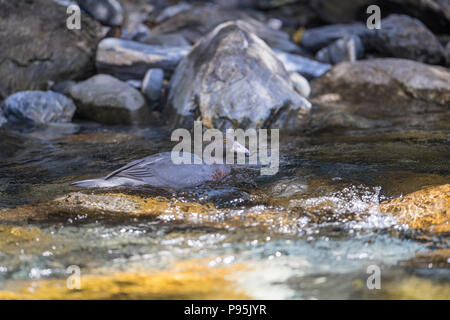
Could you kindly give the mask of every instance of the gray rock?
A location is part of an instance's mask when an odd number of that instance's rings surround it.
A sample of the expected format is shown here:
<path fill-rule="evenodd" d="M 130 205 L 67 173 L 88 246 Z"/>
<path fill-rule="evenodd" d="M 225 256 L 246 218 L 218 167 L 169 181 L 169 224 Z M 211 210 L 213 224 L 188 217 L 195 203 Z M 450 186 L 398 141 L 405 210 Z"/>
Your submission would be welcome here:
<path fill-rule="evenodd" d="M 346 112 L 371 119 L 379 119 L 388 121 L 392 123 L 400 123 L 410 125 L 423 124 L 429 121 L 435 121 L 448 124 L 450 120 L 450 71 L 442 67 L 428 65 L 410 60 L 402 59 L 387 58 L 383 59 L 363 60 L 352 63 L 344 62 L 337 65 L 322 77 L 314 81 L 312 85 L 314 94 L 312 99 L 314 103 L 331 106 L 345 106 Z"/>
<path fill-rule="evenodd" d="M 354 23 L 352 24 L 343 24 L 329 25 L 321 27 L 313 28 L 305 30 L 301 39 L 301 45 L 305 47 L 305 48 L 314 52 L 329 45 L 330 44 L 339 39 L 351 36 L 356 35 L 364 39 L 366 35 L 372 33 L 373 31 L 368 29 L 365 24 L 359 23 Z"/>
<path fill-rule="evenodd" d="M 182 35 L 178 34 L 170 34 L 156 35 L 152 35 L 150 32 L 149 34 L 135 39 L 137 41 L 148 44 L 153 45 L 165 47 L 186 47 L 191 46 L 190 42 L 185 39 Z"/>
<path fill-rule="evenodd" d="M 298 73 L 296 72 L 291 72 L 289 75 L 291 81 L 295 90 L 296 91 L 301 95 L 304 97 L 309 97 L 309 96 L 311 92 L 311 88 L 307 79 L 306 79 Z"/>
<path fill-rule="evenodd" d="M 4 115 L 3 112 L 2 108 L 0 106 L 0 127 L 7 122 L 7 120 Z"/>
<path fill-rule="evenodd" d="M 65 123 L 70 122 L 75 112 L 76 108 L 72 100 L 58 93 L 50 91 L 24 91 L 13 94 L 2 103 L 2 107 L 8 120 L 11 122 L 20 123 L 25 123 L 29 122 L 46 124 L 47 123 Z"/>
<path fill-rule="evenodd" d="M 244 30 L 236 22 L 228 22 L 220 25 L 196 44 L 189 54 L 180 62 L 171 80 L 168 104 L 171 123 L 175 126 L 191 127 L 195 118 L 201 117 L 205 126 L 223 129 L 232 126 L 236 128 L 265 128 L 272 127 L 284 129 L 293 129 L 296 125 L 296 121 L 309 112 L 310 103 L 294 91 L 287 72 L 270 48 L 260 38 Z"/>
<path fill-rule="evenodd" d="M 115 0 L 76 0 L 80 7 L 84 10 L 95 19 L 105 25 L 110 26 L 118 26 L 122 25 L 123 21 L 123 10 L 121 5 L 119 1 Z"/>
<path fill-rule="evenodd" d="M 55 92 L 65 95 L 68 95 L 70 87 L 76 84 L 76 81 L 70 80 L 66 81 L 62 81 L 58 82 L 53 85 L 52 85 L 50 89 Z"/>
<path fill-rule="evenodd" d="M 191 47 L 165 47 L 148 45 L 132 41 L 113 38 L 108 38 L 103 40 L 99 43 L 96 58 L 96 64 L 98 72 L 110 74 L 122 80 L 137 79 L 142 79 L 149 68 L 159 68 L 163 69 L 169 73 L 173 71 L 181 59 L 190 51 Z"/>
<path fill-rule="evenodd" d="M 297 72 L 303 75 L 308 78 L 314 78 L 322 76 L 326 72 L 331 69 L 331 65 L 322 63 L 314 60 L 297 55 L 288 53 L 274 49 L 276 50 L 273 50 L 277 57 L 284 65 L 285 69 L 289 72 Z"/>
<path fill-rule="evenodd" d="M 57 82 L 63 80 L 79 79 L 88 76 L 95 71 L 94 59 L 95 51 L 101 36 L 101 25 L 88 16 L 82 16 L 82 29 L 71 31 L 64 26 L 67 18 L 66 7 L 49 0 L 35 0 L 33 1 L 0 1 L 0 41 L 1 45 L 0 56 L 0 101 L 15 92 L 26 90 L 45 90 L 49 81 Z M 48 39 L 44 46 L 43 39 Z"/>
<path fill-rule="evenodd" d="M 106 124 L 135 124 L 146 123 L 149 119 L 149 111 L 146 105 L 143 97 L 139 91 L 128 84 L 108 75 L 100 74 L 77 84 L 71 87 L 69 91 L 70 95 L 75 101 L 77 105 L 77 112 L 82 116 L 95 121 Z"/>
<path fill-rule="evenodd" d="M 325 63 L 336 64 L 343 61 L 348 61 L 353 62 L 360 59 L 364 56 L 364 47 L 362 42 L 360 38 L 356 35 L 352 35 L 338 40 L 334 42 L 330 45 L 318 51 L 316 55 L 316 59 Z"/>
<path fill-rule="evenodd" d="M 164 75 L 164 71 L 161 69 L 156 68 L 152 69 L 149 69 L 146 74 L 142 83 L 142 93 L 151 101 L 158 101 L 160 98 L 163 85 Z"/>
<path fill-rule="evenodd" d="M 197 4 L 188 9 L 182 11 L 159 24 L 151 30 L 153 35 L 170 34 L 180 34 L 192 44 L 198 40 L 220 24 L 227 21 L 241 20 L 247 23 L 246 31 L 254 33 L 266 42 L 270 47 L 279 49 L 288 52 L 300 53 L 301 49 L 291 41 L 288 34 L 282 31 L 273 29 L 261 22 L 251 17 L 241 10 L 231 9 L 209 4 Z"/>
<path fill-rule="evenodd" d="M 376 51 L 389 56 L 414 60 L 432 64 L 438 64 L 444 61 L 444 49 L 437 38 L 433 34 L 425 25 L 418 20 L 405 15 L 401 15 L 393 14 L 381 21 L 381 29 L 377 30 L 369 35 L 368 39 L 368 44 Z"/>
<path fill-rule="evenodd" d="M 184 2 L 180 2 L 177 4 L 166 8 L 160 13 L 159 13 L 155 20 L 156 23 L 159 24 L 181 12 L 192 8 L 192 5 L 188 3 Z"/>

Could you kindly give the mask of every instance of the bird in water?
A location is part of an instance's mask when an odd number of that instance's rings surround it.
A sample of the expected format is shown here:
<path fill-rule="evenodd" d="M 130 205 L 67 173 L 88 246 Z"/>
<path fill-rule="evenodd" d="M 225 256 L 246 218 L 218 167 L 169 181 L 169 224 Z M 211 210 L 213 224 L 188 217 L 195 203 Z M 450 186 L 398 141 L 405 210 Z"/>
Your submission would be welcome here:
<path fill-rule="evenodd" d="M 70 184 L 74 186 L 88 188 L 108 188 L 122 186 L 142 186 L 146 185 L 161 188 L 184 188 L 198 186 L 208 182 L 219 182 L 231 173 L 231 166 L 223 161 L 219 165 L 218 163 L 208 164 L 195 154 L 187 153 L 192 160 L 190 164 L 185 163 L 175 164 L 172 160 L 172 152 L 164 152 L 156 154 L 132 162 L 101 178 L 81 181 Z M 231 151 L 236 154 L 241 153 L 249 156 L 249 150 L 236 141 L 232 144 Z M 194 162 L 195 158 L 198 161 Z M 226 141 L 224 139 L 224 146 Z"/>

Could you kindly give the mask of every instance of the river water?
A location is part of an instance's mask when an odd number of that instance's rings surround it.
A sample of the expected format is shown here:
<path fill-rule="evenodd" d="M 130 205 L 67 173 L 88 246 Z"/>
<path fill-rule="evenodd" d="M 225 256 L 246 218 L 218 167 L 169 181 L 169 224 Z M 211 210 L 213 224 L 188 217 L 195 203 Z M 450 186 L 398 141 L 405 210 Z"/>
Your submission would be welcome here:
<path fill-rule="evenodd" d="M 300 137 L 282 135 L 280 139 L 280 169 L 277 175 L 262 177 L 254 167 L 235 167 L 232 176 L 219 184 L 179 191 L 145 188 L 113 191 L 149 199 L 157 198 L 175 208 L 152 215 L 109 214 L 84 211 L 53 213 L 45 218 L 11 219 L 0 223 L 0 298 L 228 298 L 309 299 L 450 298 L 450 260 L 448 236 L 411 228 L 397 222 L 391 215 L 379 213 L 379 201 L 416 191 L 422 188 L 450 182 L 450 135 L 448 131 L 416 128 L 404 129 L 392 127 L 383 129 L 345 130 Z M 89 122 L 37 128 L 0 129 L 0 209 L 32 207 L 73 192 L 95 193 L 100 191 L 85 191 L 69 186 L 70 182 L 102 176 L 133 160 L 158 152 L 171 151 L 169 131 L 163 127 L 98 126 Z M 67 266 L 76 265 L 81 269 L 81 290 L 74 291 L 66 288 Z M 370 289 L 367 284 L 372 268 L 380 268 L 382 289 Z"/>

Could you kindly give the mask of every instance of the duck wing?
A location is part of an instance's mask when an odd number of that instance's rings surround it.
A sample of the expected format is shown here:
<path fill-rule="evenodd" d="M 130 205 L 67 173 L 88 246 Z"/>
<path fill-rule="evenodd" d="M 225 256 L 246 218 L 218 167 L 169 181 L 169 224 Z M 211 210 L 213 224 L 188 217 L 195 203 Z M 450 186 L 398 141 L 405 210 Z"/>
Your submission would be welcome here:
<path fill-rule="evenodd" d="M 136 180 L 144 180 L 147 178 L 151 178 L 155 176 L 154 171 L 152 167 L 157 163 L 165 159 L 165 155 L 161 155 L 157 154 L 157 155 L 152 156 L 130 162 L 130 163 L 114 171 L 108 175 L 103 179 L 107 180 L 116 177 L 126 178 Z"/>

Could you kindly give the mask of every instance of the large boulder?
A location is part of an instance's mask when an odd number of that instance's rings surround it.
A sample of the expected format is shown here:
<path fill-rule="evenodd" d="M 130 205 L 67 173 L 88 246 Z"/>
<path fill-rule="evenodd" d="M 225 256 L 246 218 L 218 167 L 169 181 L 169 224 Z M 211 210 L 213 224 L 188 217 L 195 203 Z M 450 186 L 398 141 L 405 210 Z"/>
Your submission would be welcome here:
<path fill-rule="evenodd" d="M 136 89 L 127 83 L 108 75 L 99 74 L 87 80 L 69 87 L 69 95 L 76 101 L 77 107 L 77 112 L 83 117 L 105 124 L 135 124 L 146 123 L 149 119 L 149 110 L 141 93 Z"/>
<path fill-rule="evenodd" d="M 56 82 L 62 80 L 77 79 L 85 77 L 94 72 L 94 57 L 97 44 L 101 37 L 101 25 L 86 15 L 82 16 L 82 30 L 67 30 L 66 23 L 68 16 L 66 12 L 68 8 L 50 0 L 31 0 L 29 1 L 0 1 L 0 41 L 1 45 L 0 56 L 0 100 L 17 91 L 46 89 L 49 81 Z"/>
<path fill-rule="evenodd" d="M 404 15 L 393 14 L 381 21 L 382 28 L 366 34 L 367 39 L 366 41 L 372 49 L 382 54 L 393 57 L 409 59 L 432 64 L 439 64 L 445 62 L 445 56 L 444 49 L 437 38 L 422 22 L 414 18 Z"/>
<path fill-rule="evenodd" d="M 175 15 L 167 19 L 152 29 L 151 30 L 151 35 L 172 34 L 178 34 L 182 36 L 193 44 L 203 36 L 212 30 L 218 25 L 227 21 L 236 20 L 242 20 L 247 22 L 248 26 L 246 31 L 254 33 L 266 42 L 270 47 L 279 49 L 288 52 L 294 52 L 301 53 L 301 49 L 290 40 L 288 34 L 282 31 L 273 29 L 261 22 L 253 18 L 241 10 L 231 9 L 209 4 L 196 4 L 190 8 L 182 11 Z"/>
<path fill-rule="evenodd" d="M 63 123 L 70 122 L 75 112 L 76 108 L 72 100 L 58 93 L 50 91 L 22 91 L 14 94 L 7 98 L 1 105 L 1 107 L 4 111 L 6 116 L 10 122 L 21 123 L 31 122 L 44 124 L 49 123 Z"/>
<path fill-rule="evenodd" d="M 310 106 L 308 101 L 295 92 L 286 70 L 270 48 L 257 36 L 244 30 L 237 22 L 227 22 L 217 27 L 194 46 L 190 53 L 179 64 L 171 80 L 169 98 L 170 114 L 173 124 L 188 127 L 192 126 L 194 119 L 200 116 L 206 126 L 224 129 L 230 126 L 245 128 L 254 127 L 279 127 L 288 128 L 295 127 L 297 119 L 308 113 Z"/>
<path fill-rule="evenodd" d="M 386 120 L 392 123 L 400 122 L 409 125 L 421 124 L 424 120 L 437 121 L 448 124 L 450 113 L 450 71 L 442 67 L 428 65 L 410 60 L 389 58 L 360 61 L 352 63 L 344 62 L 337 65 L 323 76 L 313 82 L 313 102 L 338 108 L 344 107 L 349 113 L 369 118 Z"/>

